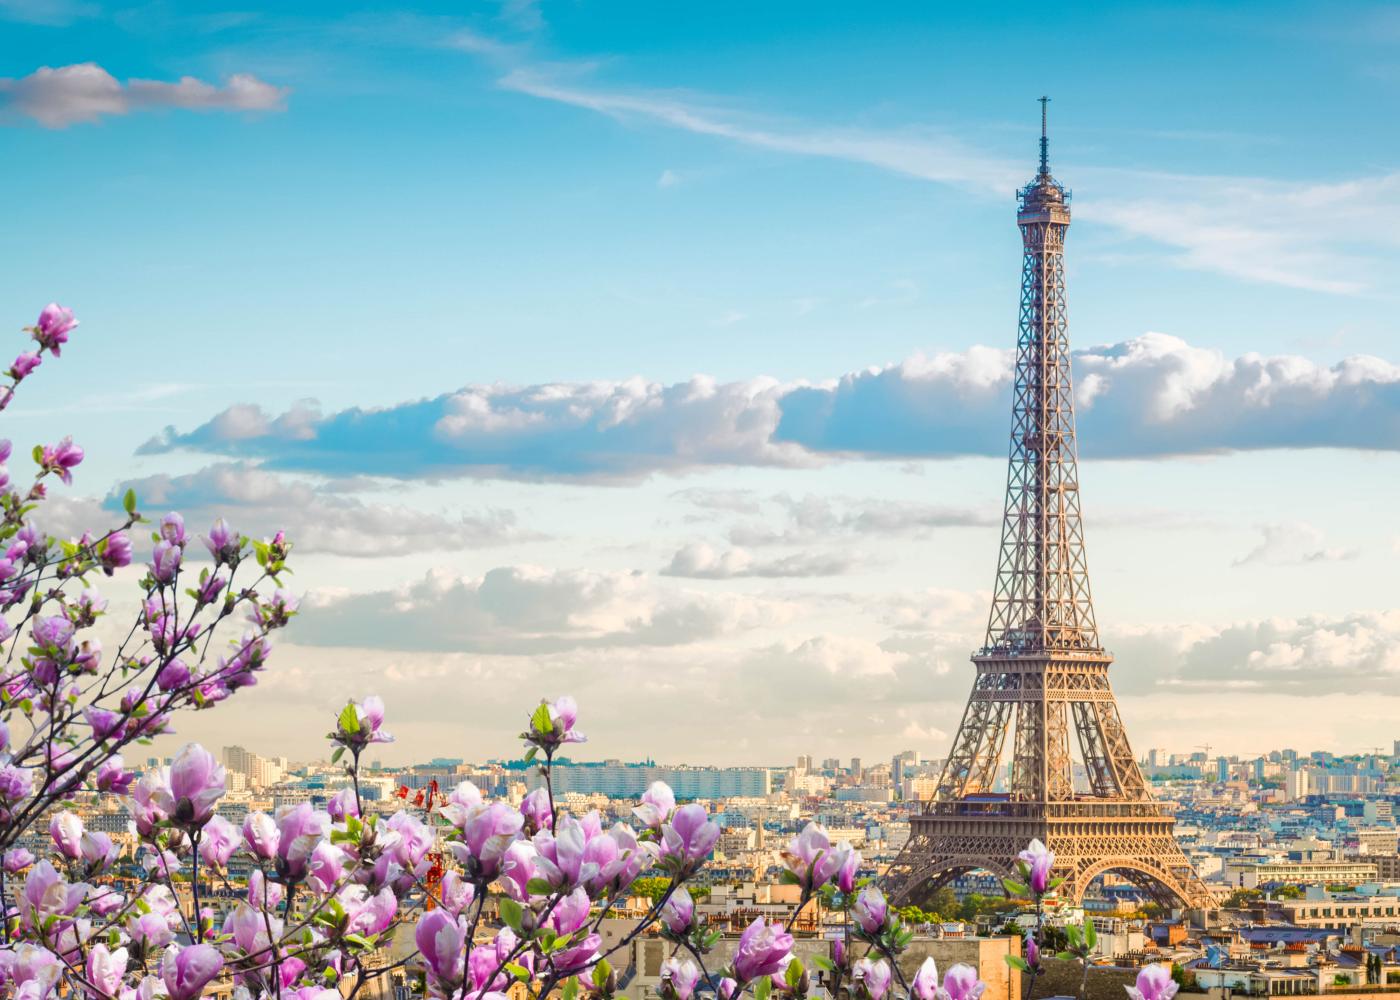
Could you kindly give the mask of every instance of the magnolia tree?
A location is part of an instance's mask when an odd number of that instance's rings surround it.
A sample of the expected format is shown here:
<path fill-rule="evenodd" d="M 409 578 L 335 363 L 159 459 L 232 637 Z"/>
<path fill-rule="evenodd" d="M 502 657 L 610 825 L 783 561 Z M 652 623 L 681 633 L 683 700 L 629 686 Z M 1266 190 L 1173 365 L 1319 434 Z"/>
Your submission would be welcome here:
<path fill-rule="evenodd" d="M 270 654 L 269 636 L 296 615 L 296 600 L 279 586 L 291 545 L 280 533 L 258 542 L 217 521 L 196 544 L 177 513 L 151 524 L 149 559 L 137 580 L 131 619 L 101 626 L 121 640 L 108 652 L 94 635 L 109 606 L 92 584 L 134 563 L 133 531 L 147 522 L 130 492 L 114 527 L 68 539 L 51 539 L 38 529 L 51 480 L 70 483 L 84 452 L 67 438 L 34 448 L 35 477 L 20 487 L 0 468 L 0 636 L 6 658 L 0 692 L 0 996 L 37 1000 L 61 995 L 103 1000 L 193 1000 L 230 981 L 239 997 L 328 1000 L 379 991 L 375 981 L 395 971 L 434 1000 L 499 1000 L 518 983 L 536 1000 L 611 999 L 638 935 L 660 935 L 671 947 L 659 983 L 664 1000 L 688 1000 L 702 992 L 726 1000 L 802 997 L 812 988 L 812 975 L 794 955 L 793 922 L 811 905 L 839 915 L 840 938 L 813 960 L 829 990 L 860 999 L 977 1000 L 984 988 L 975 969 L 955 965 L 941 980 L 931 960 L 907 983 L 898 962 L 912 938 L 875 885 L 859 877 L 860 855 L 809 824 L 784 851 L 785 880 L 800 887 L 800 903 L 786 924 L 758 918 L 744 930 L 727 965 L 710 968 L 721 934 L 698 919 L 691 891 L 721 832 L 699 804 L 679 804 L 664 783 L 651 786 L 626 821 L 607 826 L 597 811 L 575 816 L 555 807 L 550 773 L 560 748 L 583 740 L 572 698 L 539 703 L 522 734 L 526 760 L 537 764 L 545 783 L 515 807 L 462 782 L 441 801 L 371 810 L 361 794 L 361 757 L 371 745 L 392 741 L 378 697 L 348 702 L 327 737 L 348 781 L 322 811 L 307 803 L 247 815 L 239 829 L 217 811 L 227 786 L 225 771 L 204 747 L 188 743 L 167 766 L 136 776 L 126 768 L 122 751 L 170 731 L 176 711 L 210 709 L 256 681 Z M 36 347 L 17 357 L 0 389 L 0 410 L 47 357 L 58 358 L 76 324 L 70 311 L 51 304 L 28 331 Z M 104 832 L 87 829 L 73 805 L 118 799 L 130 815 L 134 854 L 127 857 Z M 664 879 L 664 892 L 607 948 L 599 931 L 642 875 Z M 221 920 L 210 904 L 215 895 L 233 903 Z M 45 844 L 38 858 L 23 844 Z"/>

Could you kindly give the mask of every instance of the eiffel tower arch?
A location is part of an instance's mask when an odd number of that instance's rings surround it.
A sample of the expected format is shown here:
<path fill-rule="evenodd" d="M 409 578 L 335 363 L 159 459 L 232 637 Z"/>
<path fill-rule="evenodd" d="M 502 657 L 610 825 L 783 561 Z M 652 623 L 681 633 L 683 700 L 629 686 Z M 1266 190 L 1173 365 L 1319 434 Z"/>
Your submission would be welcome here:
<path fill-rule="evenodd" d="M 1081 516 L 1064 267 L 1064 241 L 1070 222 L 1070 193 L 1050 174 L 1044 98 L 1039 173 L 1018 195 L 1018 224 L 1023 238 L 1023 265 L 1007 490 L 993 601 L 984 646 L 971 657 L 976 673 L 972 691 L 933 799 L 911 821 L 911 839 L 883 878 L 888 893 L 897 904 L 917 903 L 942 884 L 971 869 L 1007 876 L 1015 855 L 1036 837 L 1055 852 L 1062 897 L 1079 904 L 1091 881 L 1106 872 L 1122 875 L 1171 908 L 1213 909 L 1218 905 L 1174 839 L 1174 818 L 1152 798 L 1124 730 L 1107 672 L 1113 658 L 1100 644 L 1091 598 Z M 1088 787 L 1075 787 L 1071 736 L 1085 768 Z M 1004 790 L 996 789 L 1005 754 L 1011 768 Z"/>

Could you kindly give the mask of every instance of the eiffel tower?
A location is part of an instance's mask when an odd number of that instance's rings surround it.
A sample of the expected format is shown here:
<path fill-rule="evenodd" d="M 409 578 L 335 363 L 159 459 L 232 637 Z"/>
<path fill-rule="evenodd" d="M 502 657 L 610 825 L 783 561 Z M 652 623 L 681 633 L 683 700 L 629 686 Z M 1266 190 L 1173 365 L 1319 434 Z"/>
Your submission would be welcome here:
<path fill-rule="evenodd" d="M 1070 219 L 1070 193 L 1049 173 L 1046 98 L 1042 98 L 1039 175 L 1018 192 L 1018 223 L 1023 239 L 1023 267 L 1007 493 L 994 595 L 984 646 L 972 656 L 977 678 L 933 799 L 913 819 L 910 840 L 884 877 L 886 890 L 897 904 L 919 903 L 934 889 L 962 873 L 977 869 L 1008 877 L 1015 855 L 1036 837 L 1055 852 L 1060 898 L 1078 904 L 1092 880 L 1108 871 L 1124 877 L 1170 908 L 1213 909 L 1218 905 L 1174 839 L 1172 816 L 1153 800 L 1125 734 L 1107 672 L 1113 657 L 1100 644 L 1091 598 L 1081 520 L 1063 250 Z M 1086 787 L 1075 788 L 1070 742 L 1072 727 L 1087 777 Z M 1004 792 L 995 786 L 1006 741 L 1011 738 L 1011 766 Z"/>

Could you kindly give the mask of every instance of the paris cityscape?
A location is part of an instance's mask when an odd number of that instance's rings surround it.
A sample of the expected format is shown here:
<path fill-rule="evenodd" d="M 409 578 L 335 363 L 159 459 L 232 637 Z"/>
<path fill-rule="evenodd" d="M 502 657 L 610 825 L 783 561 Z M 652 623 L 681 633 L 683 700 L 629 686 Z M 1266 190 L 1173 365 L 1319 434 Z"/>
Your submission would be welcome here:
<path fill-rule="evenodd" d="M 501 0 L 409 6 L 0 0 L 0 134 L 9 140 L 12 223 L 0 285 L 14 318 L 14 359 L 0 383 L 0 919 L 0 1000 L 1169 1000 L 1400 994 L 1400 538 L 1387 511 L 1400 483 L 1400 363 L 1393 361 L 1397 184 L 1393 114 L 1400 18 L 1390 5 L 1031 7 L 710 5 L 703 12 L 609 0 Z"/>

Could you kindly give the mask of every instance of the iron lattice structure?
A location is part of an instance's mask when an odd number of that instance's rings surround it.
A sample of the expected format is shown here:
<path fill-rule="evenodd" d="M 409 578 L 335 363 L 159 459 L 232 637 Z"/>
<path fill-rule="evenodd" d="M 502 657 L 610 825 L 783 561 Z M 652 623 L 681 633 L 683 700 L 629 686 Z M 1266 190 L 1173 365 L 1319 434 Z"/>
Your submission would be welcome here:
<path fill-rule="evenodd" d="M 1126 736 L 1107 674 L 1112 657 L 1100 644 L 1090 592 L 1081 517 L 1063 252 L 1070 216 L 1070 193 L 1050 174 L 1043 98 L 1039 175 L 1018 193 L 1018 222 L 1023 238 L 1023 268 L 1007 492 L 994 594 L 984 646 L 972 658 L 977 672 L 972 692 L 933 799 L 912 820 L 911 839 L 885 876 L 887 891 L 898 904 L 916 903 L 961 872 L 979 869 L 1006 876 L 1016 855 L 1034 837 L 1056 853 L 1056 874 L 1065 877 L 1059 894 L 1077 905 L 1091 881 L 1107 871 L 1124 876 L 1169 906 L 1209 909 L 1217 905 L 1174 839 L 1174 819 L 1151 796 Z M 1075 732 L 1088 787 L 1075 788 L 1070 732 Z M 1007 739 L 1012 739 L 1009 774 L 1003 791 L 996 790 Z"/>

